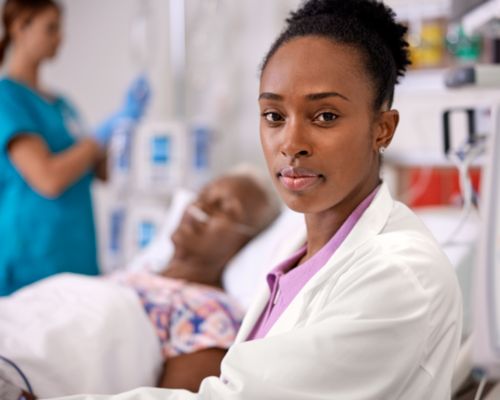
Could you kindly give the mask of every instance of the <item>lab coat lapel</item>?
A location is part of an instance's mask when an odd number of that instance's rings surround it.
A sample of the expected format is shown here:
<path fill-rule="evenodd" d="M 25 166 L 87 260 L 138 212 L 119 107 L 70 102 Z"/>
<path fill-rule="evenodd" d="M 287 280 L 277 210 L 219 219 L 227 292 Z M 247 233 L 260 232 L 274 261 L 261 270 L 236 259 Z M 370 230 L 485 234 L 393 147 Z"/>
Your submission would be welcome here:
<path fill-rule="evenodd" d="M 269 288 L 266 281 L 263 280 L 257 292 L 257 295 L 246 314 L 241 327 L 235 340 L 236 343 L 245 341 L 265 308 L 270 297 Z M 286 237 L 283 237 L 277 248 L 274 249 L 274 253 L 272 257 L 269 261 L 269 270 L 285 259 L 289 257 L 302 246 L 303 246 L 306 240 L 306 232 L 305 221 L 302 225 L 294 227 L 295 228 L 292 232 L 288 231 L 286 233 Z"/>
<path fill-rule="evenodd" d="M 235 340 L 235 343 L 245 342 L 266 306 L 270 297 L 269 288 L 266 283 L 266 285 L 262 285 L 256 298 L 247 312 Z"/>
<path fill-rule="evenodd" d="M 271 336 L 288 331 L 297 325 L 303 313 L 304 305 L 310 303 L 310 297 L 314 295 L 317 291 L 318 286 L 320 286 L 344 264 L 345 260 L 362 244 L 376 235 L 382 230 L 388 219 L 393 206 L 394 202 L 385 183 L 383 183 L 373 201 L 341 245 L 334 254 L 328 261 L 306 284 L 294 299 L 269 331 L 267 336 Z M 264 307 L 267 300 L 261 297 L 258 302 L 264 302 Z"/>

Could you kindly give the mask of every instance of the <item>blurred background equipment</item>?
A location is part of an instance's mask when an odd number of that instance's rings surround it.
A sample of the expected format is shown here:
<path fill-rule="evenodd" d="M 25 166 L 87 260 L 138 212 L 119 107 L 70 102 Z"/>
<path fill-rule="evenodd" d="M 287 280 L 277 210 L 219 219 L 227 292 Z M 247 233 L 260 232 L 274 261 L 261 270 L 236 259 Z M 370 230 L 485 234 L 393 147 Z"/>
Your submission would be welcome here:
<path fill-rule="evenodd" d="M 478 248 L 478 261 L 474 274 L 475 281 L 474 290 L 474 320 L 475 334 L 473 342 L 473 364 L 480 374 L 490 379 L 500 379 L 500 212 L 498 208 L 500 201 L 500 105 L 495 109 L 494 133 L 489 142 L 482 205 L 483 224 L 481 226 L 481 237 Z"/>
<path fill-rule="evenodd" d="M 426 2 L 422 7 L 403 1 L 394 1 L 403 12 L 399 14 L 408 22 L 410 29 L 409 39 L 415 65 L 397 91 L 395 108 L 400 110 L 402 117 L 395 140 L 386 154 L 386 179 L 391 179 L 401 198 L 417 211 L 436 236 L 455 266 L 464 297 L 464 320 L 463 345 L 454 380 L 454 393 L 463 393 L 465 377 L 472 377 L 471 393 L 474 398 L 496 399 L 500 394 L 500 387 L 492 389 L 500 377 L 500 304 L 498 296 L 500 285 L 500 245 L 499 192 L 500 128 L 498 115 L 500 102 L 499 78 L 500 44 L 500 0 L 453 0 L 438 2 Z"/>

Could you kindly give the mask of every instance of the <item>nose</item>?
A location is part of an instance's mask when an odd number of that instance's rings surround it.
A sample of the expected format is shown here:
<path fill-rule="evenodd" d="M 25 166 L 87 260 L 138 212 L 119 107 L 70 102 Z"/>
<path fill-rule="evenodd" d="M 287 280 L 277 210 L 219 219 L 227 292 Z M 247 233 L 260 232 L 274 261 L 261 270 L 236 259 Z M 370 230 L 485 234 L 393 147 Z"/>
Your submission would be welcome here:
<path fill-rule="evenodd" d="M 312 154 L 312 147 L 310 141 L 310 137 L 304 124 L 297 121 L 290 121 L 283 129 L 282 133 L 283 135 L 283 139 L 281 144 L 280 153 L 284 156 L 294 159 L 308 157 Z"/>

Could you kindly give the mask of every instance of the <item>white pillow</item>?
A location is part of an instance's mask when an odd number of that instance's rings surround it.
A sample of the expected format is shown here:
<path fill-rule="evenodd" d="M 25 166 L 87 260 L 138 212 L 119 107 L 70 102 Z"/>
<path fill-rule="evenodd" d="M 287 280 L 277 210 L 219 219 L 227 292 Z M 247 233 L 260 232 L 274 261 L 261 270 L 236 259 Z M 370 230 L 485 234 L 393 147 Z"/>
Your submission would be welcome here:
<path fill-rule="evenodd" d="M 223 276 L 223 284 L 227 292 L 239 300 L 242 306 L 246 308 L 254 296 L 259 285 L 264 284 L 266 273 L 278 263 L 299 248 L 305 241 L 306 234 L 303 214 L 300 214 L 288 209 L 284 209 L 278 218 L 264 231 L 252 240 L 235 255 L 228 265 Z M 195 193 L 182 189 L 174 194 L 168 216 L 155 239 L 128 264 L 127 269 L 132 270 L 148 270 L 156 272 L 164 269 L 173 253 L 173 246 L 170 237 L 180 221 L 185 208 L 195 198 Z"/>
<path fill-rule="evenodd" d="M 190 202 L 195 198 L 196 194 L 192 191 L 185 189 L 178 189 L 173 195 L 171 204 L 167 216 L 158 233 L 147 247 L 142 250 L 128 263 L 126 268 L 133 271 L 142 270 L 157 272 L 164 270 L 169 260 L 173 254 L 173 245 L 170 237 L 178 225 L 185 209 Z"/>
<path fill-rule="evenodd" d="M 248 308 L 258 288 L 266 283 L 266 274 L 280 262 L 289 256 L 305 243 L 306 237 L 306 229 L 303 214 L 285 208 L 274 222 L 267 229 L 252 240 L 235 255 L 226 268 L 223 277 L 223 284 L 227 292 L 239 300 L 243 307 Z"/>

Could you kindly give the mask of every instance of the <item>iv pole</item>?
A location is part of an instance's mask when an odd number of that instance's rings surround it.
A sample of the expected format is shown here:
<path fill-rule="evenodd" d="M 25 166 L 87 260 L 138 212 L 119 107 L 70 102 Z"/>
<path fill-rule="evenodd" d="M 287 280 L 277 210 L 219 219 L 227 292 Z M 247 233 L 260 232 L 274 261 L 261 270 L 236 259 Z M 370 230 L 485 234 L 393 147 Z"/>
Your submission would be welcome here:
<path fill-rule="evenodd" d="M 169 0 L 169 55 L 174 93 L 173 97 L 174 101 L 173 107 L 174 113 L 174 118 L 185 122 L 186 116 L 186 40 L 185 17 L 186 8 L 185 5 L 185 0 Z"/>

